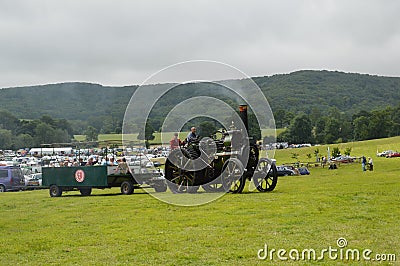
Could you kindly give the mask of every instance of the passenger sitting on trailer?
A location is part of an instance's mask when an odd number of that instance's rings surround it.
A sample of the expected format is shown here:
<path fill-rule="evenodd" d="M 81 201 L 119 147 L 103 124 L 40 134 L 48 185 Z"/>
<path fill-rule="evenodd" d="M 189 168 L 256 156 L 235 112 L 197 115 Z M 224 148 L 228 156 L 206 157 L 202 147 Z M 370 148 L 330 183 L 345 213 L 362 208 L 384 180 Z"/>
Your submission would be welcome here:
<path fill-rule="evenodd" d="M 115 161 L 114 157 L 111 157 L 107 163 L 108 166 L 116 166 L 119 164 Z"/>
<path fill-rule="evenodd" d="M 129 172 L 131 174 L 132 174 L 131 170 L 128 164 L 127 163 L 125 158 L 122 158 L 122 161 L 119 162 L 117 168 L 115 170 L 116 173 L 119 169 L 120 174 L 127 174 Z"/>
<path fill-rule="evenodd" d="M 86 166 L 93 166 L 94 164 L 93 157 L 90 157 L 87 163 L 86 162 Z"/>
<path fill-rule="evenodd" d="M 79 166 L 85 166 L 86 164 L 83 160 L 83 158 L 79 158 Z"/>
<path fill-rule="evenodd" d="M 73 160 L 72 166 L 76 167 L 80 165 L 79 164 L 77 160 L 76 159 L 75 157 Z"/>
<path fill-rule="evenodd" d="M 179 147 L 182 143 L 178 136 L 178 133 L 174 133 L 174 135 L 172 139 L 170 140 L 170 144 L 171 150 L 179 148 Z"/>

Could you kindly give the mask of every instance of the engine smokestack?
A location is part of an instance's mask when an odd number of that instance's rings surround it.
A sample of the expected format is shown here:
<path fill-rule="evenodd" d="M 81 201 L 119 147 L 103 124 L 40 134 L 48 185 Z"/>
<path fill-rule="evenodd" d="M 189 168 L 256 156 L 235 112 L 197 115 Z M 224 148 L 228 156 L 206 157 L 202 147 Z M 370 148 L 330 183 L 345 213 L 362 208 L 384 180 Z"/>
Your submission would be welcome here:
<path fill-rule="evenodd" d="M 242 121 L 245 126 L 247 133 L 248 134 L 249 134 L 248 123 L 248 119 L 247 110 L 248 106 L 246 105 L 240 105 L 239 108 L 239 114 Z"/>

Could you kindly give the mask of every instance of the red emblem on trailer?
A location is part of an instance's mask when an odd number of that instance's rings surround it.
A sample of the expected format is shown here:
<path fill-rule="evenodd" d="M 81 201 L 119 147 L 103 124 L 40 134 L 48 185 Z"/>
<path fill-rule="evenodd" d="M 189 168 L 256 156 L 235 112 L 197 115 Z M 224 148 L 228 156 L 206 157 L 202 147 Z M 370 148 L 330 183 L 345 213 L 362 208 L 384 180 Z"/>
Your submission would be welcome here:
<path fill-rule="evenodd" d="M 85 177 L 85 172 L 83 170 L 79 169 L 77 170 L 76 170 L 75 174 L 75 178 L 77 182 L 82 183 L 84 181 Z"/>

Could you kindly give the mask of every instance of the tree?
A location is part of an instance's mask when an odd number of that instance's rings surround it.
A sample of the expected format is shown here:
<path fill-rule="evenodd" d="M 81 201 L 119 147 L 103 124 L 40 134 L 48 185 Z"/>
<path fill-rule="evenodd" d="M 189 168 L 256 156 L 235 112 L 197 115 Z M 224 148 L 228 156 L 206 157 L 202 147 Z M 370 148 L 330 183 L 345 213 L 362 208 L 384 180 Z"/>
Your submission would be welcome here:
<path fill-rule="evenodd" d="M 98 130 L 95 128 L 91 126 L 88 126 L 85 132 L 84 133 L 86 136 L 86 141 L 97 141 L 98 139 Z"/>
<path fill-rule="evenodd" d="M 0 119 L 1 117 L 0 124 L 0 128 L 1 128 L 13 131 L 11 132 L 16 132 L 17 129 L 20 125 L 21 124 L 19 120 L 13 115 L 7 111 L 0 111 Z"/>
<path fill-rule="evenodd" d="M 43 144 L 46 143 L 53 143 L 53 138 L 55 134 L 54 135 L 54 130 L 49 124 L 42 122 L 41 122 L 36 126 L 35 131 L 35 141 L 37 145 Z"/>
<path fill-rule="evenodd" d="M 325 143 L 333 143 L 339 139 L 340 137 L 341 130 L 341 126 L 339 120 L 336 118 L 330 117 L 329 119 L 328 117 L 325 127 Z"/>
<path fill-rule="evenodd" d="M 333 158 L 335 158 L 341 155 L 341 153 L 339 147 L 334 147 L 332 150 L 331 154 Z"/>
<path fill-rule="evenodd" d="M 347 147 L 344 152 L 345 155 L 350 156 L 352 149 L 351 147 Z"/>
<path fill-rule="evenodd" d="M 150 124 L 151 123 L 146 123 L 144 132 L 143 133 L 143 129 L 139 131 L 139 133 L 137 137 L 137 139 L 142 140 L 149 141 L 154 139 L 156 137 L 153 134 L 155 130 L 154 129 Z"/>
<path fill-rule="evenodd" d="M 307 115 L 305 114 L 300 114 L 294 118 L 290 126 L 289 125 L 288 133 L 289 141 L 292 143 L 308 143 L 312 142 L 312 127 L 311 122 Z"/>
<path fill-rule="evenodd" d="M 369 121 L 367 117 L 361 116 L 359 117 L 358 117 L 353 121 L 354 129 L 354 136 L 355 140 L 365 140 L 369 138 Z"/>
<path fill-rule="evenodd" d="M 13 136 L 11 130 L 4 129 L 0 129 L 0 148 L 5 149 L 12 149 L 13 140 Z"/>
<path fill-rule="evenodd" d="M 53 127 L 56 127 L 56 121 L 51 117 L 47 115 L 43 115 L 40 119 L 40 121 L 49 125 Z"/>
<path fill-rule="evenodd" d="M 27 134 L 19 134 L 15 139 L 15 148 L 19 149 L 20 148 L 26 148 L 35 146 L 34 138 L 31 135 Z"/>
<path fill-rule="evenodd" d="M 201 123 L 200 123 L 198 127 L 199 131 L 199 136 L 205 137 L 209 137 L 213 134 L 214 134 L 217 129 L 214 123 L 208 122 L 209 121 L 205 121 Z"/>
<path fill-rule="evenodd" d="M 325 117 L 321 117 L 316 123 L 316 124 L 313 131 L 316 143 L 325 143 L 325 130 L 326 122 L 327 118 Z"/>
<path fill-rule="evenodd" d="M 319 160 L 319 152 L 320 154 L 319 148 L 317 148 L 314 150 L 314 154 L 316 158 L 316 162 L 320 161 Z"/>
<path fill-rule="evenodd" d="M 389 135 L 389 130 L 390 126 L 389 122 L 387 118 L 390 115 L 384 110 L 380 111 L 373 111 L 369 119 L 369 136 L 368 136 L 370 139 L 374 139 L 388 137 Z"/>
<path fill-rule="evenodd" d="M 283 128 L 285 124 L 284 125 L 286 113 L 284 109 L 278 108 L 273 114 L 275 119 L 276 127 L 279 128 Z"/>

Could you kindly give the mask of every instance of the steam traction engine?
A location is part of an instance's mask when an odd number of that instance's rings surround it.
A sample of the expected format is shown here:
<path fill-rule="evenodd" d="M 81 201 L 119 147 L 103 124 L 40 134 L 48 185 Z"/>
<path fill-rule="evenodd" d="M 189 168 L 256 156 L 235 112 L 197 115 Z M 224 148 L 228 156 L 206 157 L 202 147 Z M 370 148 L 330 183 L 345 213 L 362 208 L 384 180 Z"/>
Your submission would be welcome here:
<path fill-rule="evenodd" d="M 267 158 L 259 158 L 259 149 L 254 140 L 248 137 L 248 128 L 247 105 L 241 105 L 239 108 L 239 114 L 244 127 L 241 129 L 237 129 L 233 126 L 228 130 L 217 131 L 212 138 L 205 138 L 188 143 L 178 149 L 172 150 L 166 161 L 165 168 L 165 178 L 170 182 L 167 182 L 171 191 L 175 193 L 181 193 L 186 192 L 193 193 L 197 191 L 201 185 L 206 192 L 224 192 L 241 193 L 244 188 L 246 180 L 253 181 L 257 189 L 261 192 L 265 192 L 274 190 L 278 179 L 276 166 L 274 162 Z"/>

